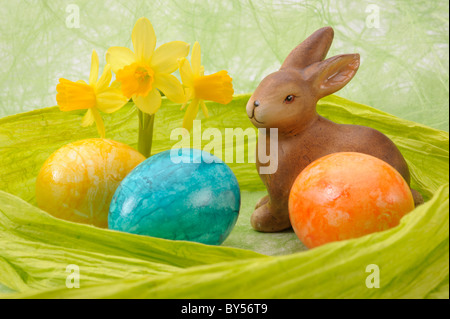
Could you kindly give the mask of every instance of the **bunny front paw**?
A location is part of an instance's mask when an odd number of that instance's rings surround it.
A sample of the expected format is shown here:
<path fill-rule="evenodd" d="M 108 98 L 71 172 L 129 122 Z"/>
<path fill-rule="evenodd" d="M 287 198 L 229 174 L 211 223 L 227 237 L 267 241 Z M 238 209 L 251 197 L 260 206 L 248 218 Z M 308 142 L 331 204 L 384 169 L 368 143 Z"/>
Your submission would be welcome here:
<path fill-rule="evenodd" d="M 267 195 L 263 197 L 257 202 L 257 204 L 255 206 L 255 210 L 257 209 L 268 202 L 269 200 L 269 196 Z"/>
<path fill-rule="evenodd" d="M 287 213 L 285 218 L 276 218 L 270 208 L 268 200 L 267 202 L 256 208 L 251 217 L 251 224 L 254 229 L 261 232 L 276 232 L 284 230 L 290 227 L 290 221 Z M 266 198 L 261 198 L 260 202 L 264 200 Z"/>

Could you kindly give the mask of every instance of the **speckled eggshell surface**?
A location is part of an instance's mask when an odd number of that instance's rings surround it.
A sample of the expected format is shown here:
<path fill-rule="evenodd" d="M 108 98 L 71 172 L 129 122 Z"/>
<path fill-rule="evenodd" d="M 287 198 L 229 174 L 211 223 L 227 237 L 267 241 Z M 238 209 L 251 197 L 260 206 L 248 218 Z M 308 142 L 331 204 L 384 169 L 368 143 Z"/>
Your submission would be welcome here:
<path fill-rule="evenodd" d="M 370 155 L 353 152 L 340 152 L 325 156 L 316 160 L 309 165 L 299 174 L 290 191 L 289 204 L 289 213 L 292 226 L 299 239 L 310 249 L 330 242 L 360 237 L 371 233 L 385 230 L 397 226 L 403 216 L 414 209 L 414 202 L 410 188 L 399 172 L 387 163 Z"/>
<path fill-rule="evenodd" d="M 240 190 L 236 177 L 229 167 L 218 158 L 206 152 L 193 149 L 178 149 L 165 151 L 152 156 L 139 165 L 123 180 L 112 199 L 108 221 L 110 229 L 168 239 L 193 241 L 213 245 L 221 244 L 231 232 L 237 220 L 240 207 Z"/>
<path fill-rule="evenodd" d="M 70 221 L 89 224 L 99 227 L 106 228 L 109 208 L 112 197 L 119 184 L 129 172 L 145 159 L 139 152 L 127 145 L 116 141 L 98 138 L 77 141 L 66 145 L 53 153 L 44 163 L 38 175 L 36 183 L 36 199 L 39 207 L 56 217 Z"/>

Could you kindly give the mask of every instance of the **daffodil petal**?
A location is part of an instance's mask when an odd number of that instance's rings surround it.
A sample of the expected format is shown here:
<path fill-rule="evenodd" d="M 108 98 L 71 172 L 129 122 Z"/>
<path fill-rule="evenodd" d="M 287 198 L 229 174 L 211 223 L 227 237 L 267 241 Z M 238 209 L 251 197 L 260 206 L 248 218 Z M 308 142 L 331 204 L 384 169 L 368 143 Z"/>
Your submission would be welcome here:
<path fill-rule="evenodd" d="M 93 50 L 91 58 L 91 66 L 89 80 L 89 85 L 94 85 L 96 82 L 98 77 L 99 69 L 99 62 L 98 55 L 95 50 Z"/>
<path fill-rule="evenodd" d="M 134 96 L 133 99 L 134 102 L 139 109 L 145 113 L 149 114 L 153 114 L 157 112 L 161 104 L 161 96 L 158 90 L 154 89 L 150 91 L 150 93 L 146 96 Z"/>
<path fill-rule="evenodd" d="M 201 68 L 201 50 L 200 46 L 198 42 L 195 42 L 192 50 L 191 57 L 191 62 L 192 70 L 195 75 L 200 76 Z"/>
<path fill-rule="evenodd" d="M 200 100 L 200 105 L 202 109 L 204 115 L 207 119 L 209 117 L 209 113 L 205 103 L 204 100 Z"/>
<path fill-rule="evenodd" d="M 132 39 L 134 50 L 136 57 L 139 62 L 149 62 L 155 49 L 156 43 L 156 39 L 155 32 L 151 23 L 147 18 L 143 17 L 138 20 L 135 25 L 132 32 Z"/>
<path fill-rule="evenodd" d="M 186 100 L 184 101 L 188 101 L 194 98 L 195 98 L 195 92 L 193 88 L 191 88 L 187 87 L 186 89 L 185 87 L 185 92 Z"/>
<path fill-rule="evenodd" d="M 109 88 L 97 94 L 97 102 L 96 107 L 100 110 L 105 113 L 111 113 L 116 111 L 122 107 L 128 102 L 128 98 L 123 95 L 121 91 L 116 88 Z"/>
<path fill-rule="evenodd" d="M 121 82 L 120 82 L 116 80 L 115 80 L 111 83 L 110 87 L 113 88 L 121 89 Z"/>
<path fill-rule="evenodd" d="M 205 72 L 204 66 L 200 66 L 200 69 L 199 76 L 204 76 L 204 70 Z"/>
<path fill-rule="evenodd" d="M 186 58 L 183 58 L 179 59 L 179 70 L 181 78 L 183 84 L 188 87 L 192 87 L 193 85 L 193 72 L 191 67 L 187 59 Z"/>
<path fill-rule="evenodd" d="M 154 86 L 163 92 L 167 97 L 167 98 L 176 103 L 185 103 L 185 96 L 183 88 L 181 84 L 177 78 L 174 75 L 161 73 L 155 75 Z"/>
<path fill-rule="evenodd" d="M 107 89 L 108 89 L 110 83 L 112 78 L 111 70 L 111 66 L 108 64 L 107 64 L 104 69 L 102 74 L 96 85 L 97 92 L 101 92 Z"/>
<path fill-rule="evenodd" d="M 162 45 L 155 50 L 152 57 L 151 62 L 151 66 L 155 73 L 172 73 L 178 69 L 178 59 L 186 57 L 189 53 L 189 44 L 185 42 L 181 41 L 173 41 Z"/>
<path fill-rule="evenodd" d="M 94 122 L 94 118 L 91 109 L 88 109 L 88 110 L 84 116 L 83 117 L 81 125 L 82 127 L 86 127 L 92 125 Z"/>
<path fill-rule="evenodd" d="M 183 128 L 187 129 L 189 132 L 192 128 L 194 119 L 196 118 L 198 112 L 199 106 L 199 99 L 193 99 L 191 103 L 188 107 L 185 114 L 183 121 Z"/>
<path fill-rule="evenodd" d="M 121 69 L 128 65 L 132 64 L 136 61 L 136 57 L 134 53 L 128 48 L 124 47 L 111 47 L 107 50 L 106 55 L 106 60 L 107 62 L 111 67 L 114 73 L 116 73 Z"/>
<path fill-rule="evenodd" d="M 101 138 L 105 138 L 105 129 L 103 121 L 101 116 L 99 112 L 96 108 L 91 108 L 93 109 L 90 109 L 97 127 L 97 129 Z"/>

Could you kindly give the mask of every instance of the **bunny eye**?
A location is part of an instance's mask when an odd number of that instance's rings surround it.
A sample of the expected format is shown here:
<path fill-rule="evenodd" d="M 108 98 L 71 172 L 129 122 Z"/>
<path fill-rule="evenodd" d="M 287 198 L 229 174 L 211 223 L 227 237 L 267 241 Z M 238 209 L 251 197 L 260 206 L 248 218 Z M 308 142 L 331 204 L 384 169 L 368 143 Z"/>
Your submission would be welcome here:
<path fill-rule="evenodd" d="M 295 98 L 295 96 L 293 95 L 289 95 L 285 98 L 284 102 L 288 104 L 293 102 Z"/>

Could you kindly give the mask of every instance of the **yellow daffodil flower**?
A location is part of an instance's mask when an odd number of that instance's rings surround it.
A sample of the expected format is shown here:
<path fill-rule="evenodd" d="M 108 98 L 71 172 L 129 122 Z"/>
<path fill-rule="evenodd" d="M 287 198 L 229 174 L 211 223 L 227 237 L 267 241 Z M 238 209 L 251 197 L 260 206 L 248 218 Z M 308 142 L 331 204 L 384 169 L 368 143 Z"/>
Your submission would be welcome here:
<path fill-rule="evenodd" d="M 99 134 L 103 139 L 105 136 L 105 128 L 99 110 L 106 113 L 111 113 L 119 109 L 129 101 L 122 93 L 120 89 L 115 85 L 109 86 L 112 76 L 110 65 L 106 65 L 100 78 L 98 80 L 99 68 L 99 62 L 97 52 L 93 50 L 91 61 L 91 66 L 89 80 L 88 84 L 82 80 L 75 82 L 62 78 L 59 79 L 59 83 L 56 88 L 57 92 L 56 99 L 61 111 L 69 111 L 81 109 L 88 109 L 82 120 L 82 126 L 87 126 L 92 125 L 95 121 Z"/>
<path fill-rule="evenodd" d="M 180 82 L 172 73 L 178 69 L 178 58 L 187 56 L 189 52 L 189 44 L 181 41 L 174 41 L 162 45 L 155 50 L 156 42 L 156 36 L 152 25 L 148 19 L 144 18 L 140 18 L 136 23 L 132 32 L 132 40 L 134 52 L 128 48 L 124 47 L 112 47 L 107 50 L 106 57 L 107 63 L 111 65 L 113 71 L 116 75 L 117 81 L 121 83 L 122 92 L 127 98 L 132 98 L 137 107 L 143 112 L 149 114 L 154 114 L 159 108 L 161 104 L 161 95 L 158 89 L 162 91 L 166 97 L 176 103 L 183 103 L 185 100 L 184 91 Z"/>
<path fill-rule="evenodd" d="M 204 68 L 201 64 L 201 49 L 199 43 L 195 42 L 192 52 L 191 59 L 191 66 L 186 58 L 179 59 L 180 69 L 180 73 L 183 84 L 186 88 L 186 100 L 182 108 L 183 109 L 189 100 L 192 100 L 186 111 L 183 122 L 183 127 L 189 131 L 191 130 L 195 118 L 200 105 L 205 116 L 208 117 L 208 112 L 204 100 L 212 101 L 223 104 L 228 104 L 232 99 L 234 92 L 232 84 L 232 79 L 225 70 L 209 75 L 204 76 Z"/>

